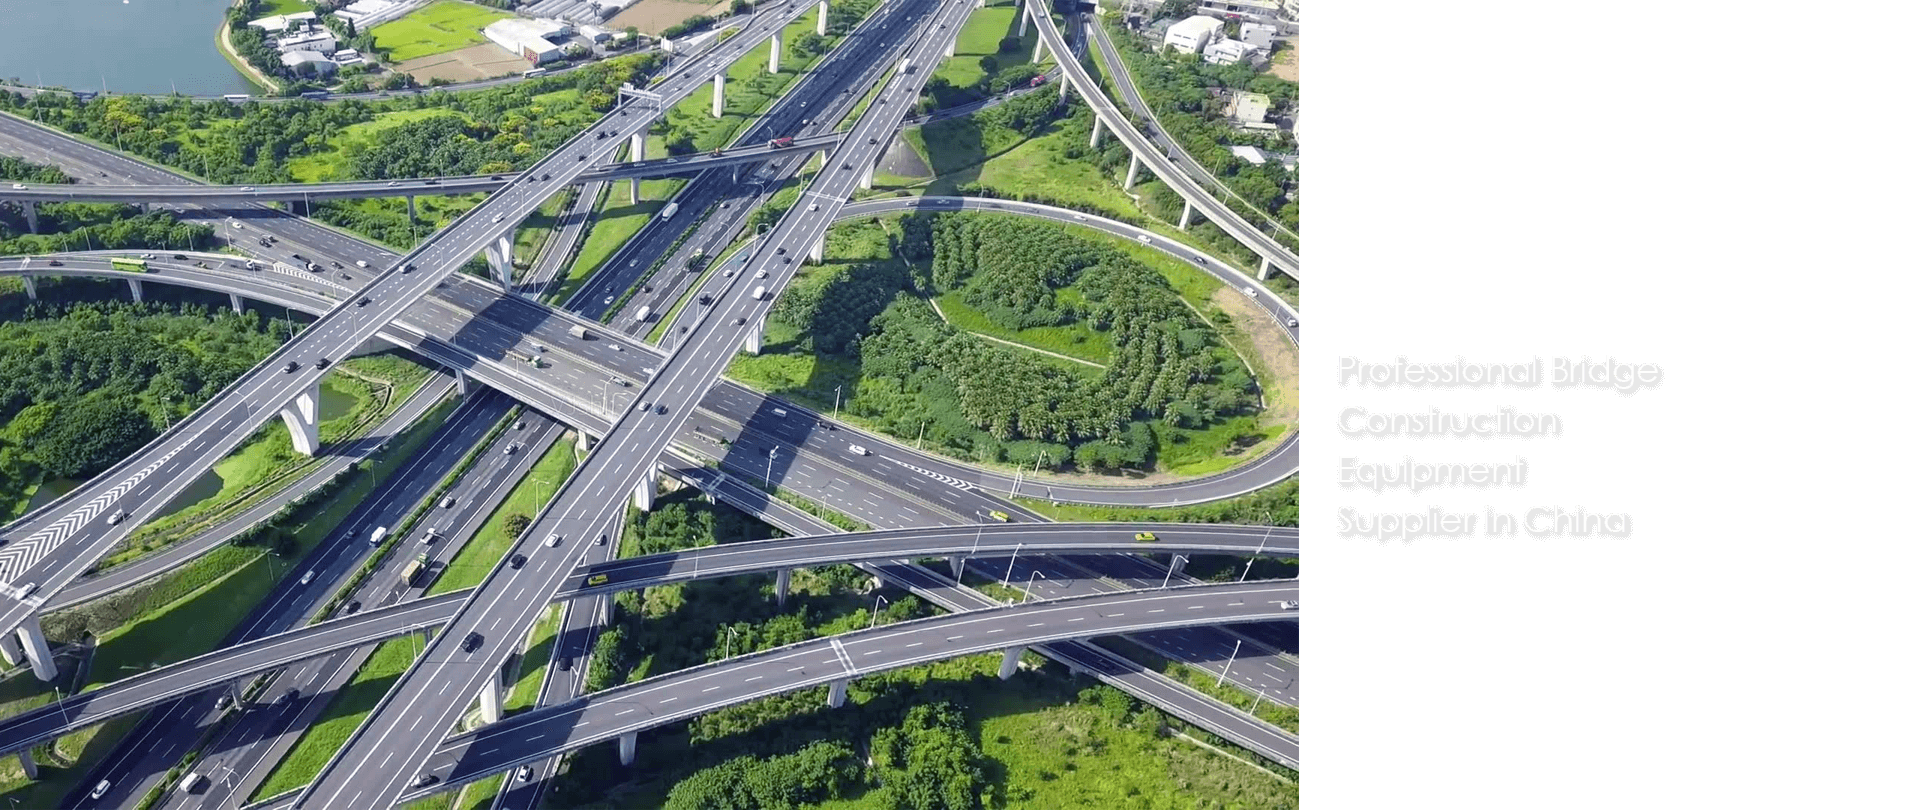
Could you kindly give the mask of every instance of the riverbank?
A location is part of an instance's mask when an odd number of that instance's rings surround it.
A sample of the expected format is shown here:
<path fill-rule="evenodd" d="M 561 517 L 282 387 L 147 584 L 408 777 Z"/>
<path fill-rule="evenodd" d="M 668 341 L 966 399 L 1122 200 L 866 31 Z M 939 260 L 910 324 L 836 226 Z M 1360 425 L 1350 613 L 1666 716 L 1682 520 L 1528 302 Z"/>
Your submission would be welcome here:
<path fill-rule="evenodd" d="M 270 94 L 278 94 L 281 86 L 275 81 L 261 72 L 236 53 L 230 40 L 231 24 L 229 20 L 223 20 L 216 38 L 217 49 L 228 62 L 254 85 Z"/>

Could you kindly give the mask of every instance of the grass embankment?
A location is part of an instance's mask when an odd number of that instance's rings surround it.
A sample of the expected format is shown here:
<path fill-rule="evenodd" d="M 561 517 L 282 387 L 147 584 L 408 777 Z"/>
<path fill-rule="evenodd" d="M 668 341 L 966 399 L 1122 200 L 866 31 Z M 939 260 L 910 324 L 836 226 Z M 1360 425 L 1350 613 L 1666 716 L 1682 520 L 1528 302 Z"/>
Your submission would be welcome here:
<path fill-rule="evenodd" d="M 1244 711 L 1249 711 L 1258 717 L 1295 734 L 1299 734 L 1299 709 L 1294 706 L 1278 704 L 1266 696 L 1248 693 L 1242 688 L 1221 683 L 1218 675 L 1165 657 L 1122 637 L 1101 638 L 1096 643 L 1200 692 Z"/>
<path fill-rule="evenodd" d="M 996 0 L 984 8 L 980 8 L 971 13 L 957 37 L 954 55 L 941 63 L 934 73 L 933 79 L 944 79 L 955 88 L 972 87 L 981 81 L 1031 64 L 1039 32 L 1031 25 L 1016 47 L 1001 50 L 1002 40 L 1015 35 L 1018 29 L 1017 8 L 1013 0 Z M 1050 58 L 1044 56 L 1042 62 L 1051 62 Z"/>
<path fill-rule="evenodd" d="M 459 792 L 458 801 L 455 806 L 460 810 L 487 810 L 492 807 L 496 796 L 503 786 L 506 776 L 492 777 L 468 784 Z"/>
<path fill-rule="evenodd" d="M 496 20 L 511 18 L 512 14 L 494 9 L 453 0 L 440 0 L 391 22 L 376 26 L 370 30 L 377 48 L 387 52 L 387 61 L 401 62 L 456 50 L 485 42 L 482 29 Z"/>
<path fill-rule="evenodd" d="M 509 515 L 521 514 L 531 518 L 551 499 L 576 465 L 570 432 L 554 442 L 522 480 L 516 484 L 502 503 L 441 573 L 426 594 L 430 596 L 477 586 L 497 564 L 514 542 L 504 526 Z"/>
<path fill-rule="evenodd" d="M 517 666 L 518 676 L 510 688 L 502 707 L 504 713 L 511 714 L 535 706 L 547 667 L 552 657 L 562 616 L 562 606 L 554 605 L 539 619 L 529 635 L 524 652 Z"/>
<path fill-rule="evenodd" d="M 277 420 L 259 428 L 251 439 L 212 468 L 222 485 L 217 492 L 141 526 L 96 567 L 101 571 L 152 552 L 204 530 L 284 490 L 327 461 L 322 457 L 306 457 L 293 452 L 290 435 Z M 362 436 L 393 413 L 429 379 L 432 370 L 390 353 L 347 359 L 325 378 L 323 389 L 353 401 L 347 411 L 322 421 L 318 431 L 324 447 Z"/>
<path fill-rule="evenodd" d="M 562 280 L 547 297 L 550 302 L 564 303 L 664 207 L 666 200 L 676 194 L 688 182 L 683 177 L 614 181 L 607 184 L 602 197 L 589 215 L 592 219 L 578 254 L 568 267 Z M 634 202 L 630 185 L 639 182 L 638 202 Z"/>

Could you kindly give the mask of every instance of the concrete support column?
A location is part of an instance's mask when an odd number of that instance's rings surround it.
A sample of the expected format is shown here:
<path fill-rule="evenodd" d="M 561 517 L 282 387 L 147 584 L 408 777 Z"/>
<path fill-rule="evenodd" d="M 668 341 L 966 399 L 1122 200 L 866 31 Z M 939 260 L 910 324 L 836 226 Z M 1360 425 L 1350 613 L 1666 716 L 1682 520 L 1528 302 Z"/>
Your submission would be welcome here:
<path fill-rule="evenodd" d="M 0 656 L 10 666 L 17 666 L 26 660 L 26 654 L 17 637 L 12 634 L 0 634 Z"/>
<path fill-rule="evenodd" d="M 1016 15 L 1018 18 L 1018 25 L 1017 36 L 1023 37 L 1027 31 L 1028 21 L 1028 15 L 1025 7 L 1026 3 L 1022 2 L 1016 2 Z"/>
<path fill-rule="evenodd" d="M 237 314 L 244 314 L 244 303 L 242 298 L 236 293 L 230 293 L 230 301 L 233 311 Z"/>
<path fill-rule="evenodd" d="M 479 695 L 482 721 L 487 724 L 498 723 L 502 717 L 502 691 L 497 673 L 482 688 Z"/>
<path fill-rule="evenodd" d="M 949 560 L 952 577 L 956 582 L 961 580 L 964 570 L 966 559 L 964 555 L 950 555 Z"/>
<path fill-rule="evenodd" d="M 630 732 L 619 736 L 618 741 L 619 761 L 624 766 L 630 766 L 634 764 L 637 752 L 637 732 Z"/>
<path fill-rule="evenodd" d="M 1259 280 L 1266 280 L 1270 278 L 1273 269 L 1273 265 L 1271 261 L 1263 257 L 1260 264 L 1257 276 Z"/>
<path fill-rule="evenodd" d="M 1036 42 L 1033 53 L 1030 59 L 1030 64 L 1039 65 L 1044 55 L 1048 52 L 1045 39 L 1036 37 Z M 1024 27 L 1026 19 L 1024 14 L 1019 16 Z M 1063 73 L 1062 80 L 1063 84 L 1066 80 Z"/>
<path fill-rule="evenodd" d="M 410 225 L 414 224 L 417 220 L 416 207 L 416 198 L 412 195 L 406 196 L 408 215 Z"/>
<path fill-rule="evenodd" d="M 38 300 L 37 289 L 37 284 L 34 278 L 30 276 L 21 276 L 25 286 L 27 295 L 30 300 Z"/>
<path fill-rule="evenodd" d="M 1183 231 L 1187 230 L 1190 224 L 1193 210 L 1193 205 L 1191 201 L 1185 201 L 1178 228 Z"/>
<path fill-rule="evenodd" d="M 628 155 L 629 162 L 637 162 L 645 159 L 646 133 L 644 130 L 630 136 Z"/>
<path fill-rule="evenodd" d="M 20 200 L 19 205 L 24 217 L 28 225 L 30 233 L 39 233 L 37 213 L 37 202 L 30 200 Z"/>
<path fill-rule="evenodd" d="M 595 444 L 595 440 L 584 431 L 576 432 L 576 449 L 583 454 L 589 452 Z"/>
<path fill-rule="evenodd" d="M 817 11 L 816 34 L 820 36 L 825 36 L 827 32 L 827 21 L 829 9 L 828 0 L 821 0 L 818 5 Z"/>
<path fill-rule="evenodd" d="M 747 332 L 742 341 L 741 351 L 751 355 L 757 355 L 761 353 L 764 333 L 764 319 L 758 319 L 746 326 Z"/>
<path fill-rule="evenodd" d="M 1090 148 L 1098 148 L 1104 125 L 1102 119 L 1096 116 L 1094 120 L 1090 142 Z"/>
<path fill-rule="evenodd" d="M 318 382 L 281 407 L 280 415 L 290 431 L 293 447 L 297 453 L 310 457 L 317 454 L 319 443 L 317 428 L 317 412 L 319 396 Z"/>
<path fill-rule="evenodd" d="M 29 615 L 17 628 L 16 633 L 36 677 L 44 682 L 51 682 L 58 674 L 37 615 Z"/>
<path fill-rule="evenodd" d="M 468 374 L 463 370 L 453 369 L 458 393 L 463 397 L 468 396 L 470 392 L 470 379 Z"/>
<path fill-rule="evenodd" d="M 1027 647 L 1023 646 L 1009 648 L 1005 651 L 1001 665 L 998 672 L 998 677 L 1002 680 L 1009 679 L 1017 672 L 1021 657 Z"/>
<path fill-rule="evenodd" d="M 131 291 L 132 297 L 135 302 L 143 302 L 144 298 L 143 284 L 139 279 L 129 278 L 128 283 Z"/>
<path fill-rule="evenodd" d="M 1131 155 L 1128 170 L 1123 186 L 1123 190 L 1130 190 L 1135 183 L 1139 171 L 1140 161 L 1137 155 Z"/>
<path fill-rule="evenodd" d="M 780 33 L 777 32 L 771 36 L 771 45 L 769 66 L 768 73 L 777 75 L 780 71 L 779 65 L 780 61 L 781 45 L 782 38 Z"/>
<path fill-rule="evenodd" d="M 1064 104 L 1072 86 L 1070 81 L 1067 80 L 1064 71 L 1059 83 L 1059 102 Z"/>
<path fill-rule="evenodd" d="M 495 276 L 494 280 L 504 289 L 513 291 L 512 242 L 513 232 L 511 228 L 487 249 L 487 258 Z"/>
<path fill-rule="evenodd" d="M 724 87 L 726 75 L 723 71 L 714 75 L 713 83 L 711 113 L 713 117 L 718 118 L 722 116 Z"/>
<path fill-rule="evenodd" d="M 775 586 L 776 605 L 783 606 L 790 589 L 791 569 L 782 569 L 778 571 Z"/>
<path fill-rule="evenodd" d="M 946 55 L 949 59 L 956 55 L 957 43 L 957 37 L 947 39 Z"/>
<path fill-rule="evenodd" d="M 877 166 L 875 163 L 868 163 L 864 168 L 861 177 L 859 187 L 864 190 L 869 190 L 873 188 L 874 178 Z"/>
<path fill-rule="evenodd" d="M 17 752 L 18 758 L 25 776 L 30 780 L 37 780 L 39 775 L 37 763 L 32 759 L 31 749 L 22 749 Z"/>
<path fill-rule="evenodd" d="M 825 235 L 823 233 L 819 240 L 813 245 L 809 252 L 809 259 L 816 263 L 822 263 L 824 259 L 824 247 Z"/>
<path fill-rule="evenodd" d="M 656 480 L 660 471 L 657 463 L 647 470 L 633 491 L 633 505 L 642 511 L 652 511 L 656 496 Z"/>
<path fill-rule="evenodd" d="M 847 686 L 849 681 L 845 678 L 831 682 L 828 704 L 830 708 L 839 708 L 845 704 L 847 697 Z"/>

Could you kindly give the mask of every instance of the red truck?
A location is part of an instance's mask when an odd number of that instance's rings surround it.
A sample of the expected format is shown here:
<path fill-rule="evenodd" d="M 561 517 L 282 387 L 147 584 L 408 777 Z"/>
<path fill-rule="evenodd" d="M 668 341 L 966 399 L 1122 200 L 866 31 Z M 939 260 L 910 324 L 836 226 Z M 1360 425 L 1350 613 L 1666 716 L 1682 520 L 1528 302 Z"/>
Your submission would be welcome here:
<path fill-rule="evenodd" d="M 1030 82 L 1029 87 L 1039 87 L 1047 82 L 1047 76 L 1043 75 L 1039 75 L 1034 77 Z"/>
<path fill-rule="evenodd" d="M 782 137 L 771 140 L 768 143 L 769 148 L 784 148 L 791 147 L 794 142 L 794 138 L 790 137 Z"/>

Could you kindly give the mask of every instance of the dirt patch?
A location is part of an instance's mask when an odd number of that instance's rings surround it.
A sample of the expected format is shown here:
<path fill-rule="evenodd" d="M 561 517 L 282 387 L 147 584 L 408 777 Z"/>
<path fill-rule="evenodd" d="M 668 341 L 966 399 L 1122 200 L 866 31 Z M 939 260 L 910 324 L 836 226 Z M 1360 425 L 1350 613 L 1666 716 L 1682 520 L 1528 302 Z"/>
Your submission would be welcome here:
<path fill-rule="evenodd" d="M 680 0 L 642 0 L 617 14 L 606 23 L 606 27 L 618 31 L 631 26 L 648 35 L 656 35 L 667 28 L 694 16 L 702 14 L 717 17 L 732 6 L 729 2 L 712 3 L 684 2 Z"/>
<path fill-rule="evenodd" d="M 1284 38 L 1282 46 L 1275 51 L 1272 57 L 1272 63 L 1268 72 L 1275 77 L 1289 81 L 1299 82 L 1299 59 L 1298 54 L 1299 36 Z"/>
<path fill-rule="evenodd" d="M 1232 318 L 1233 322 L 1249 339 L 1253 346 L 1254 356 L 1246 359 L 1259 365 L 1257 377 L 1269 381 L 1276 390 L 1262 390 L 1266 408 L 1261 421 L 1263 425 L 1297 425 L 1299 417 L 1299 386 L 1298 349 L 1268 313 L 1258 308 L 1234 287 L 1222 287 L 1214 292 L 1210 300 Z"/>
<path fill-rule="evenodd" d="M 521 73 L 532 67 L 525 59 L 510 53 L 497 45 L 489 42 L 446 53 L 423 57 L 397 64 L 394 69 L 412 76 L 423 85 L 435 78 L 443 78 L 452 82 L 463 82 Z"/>

